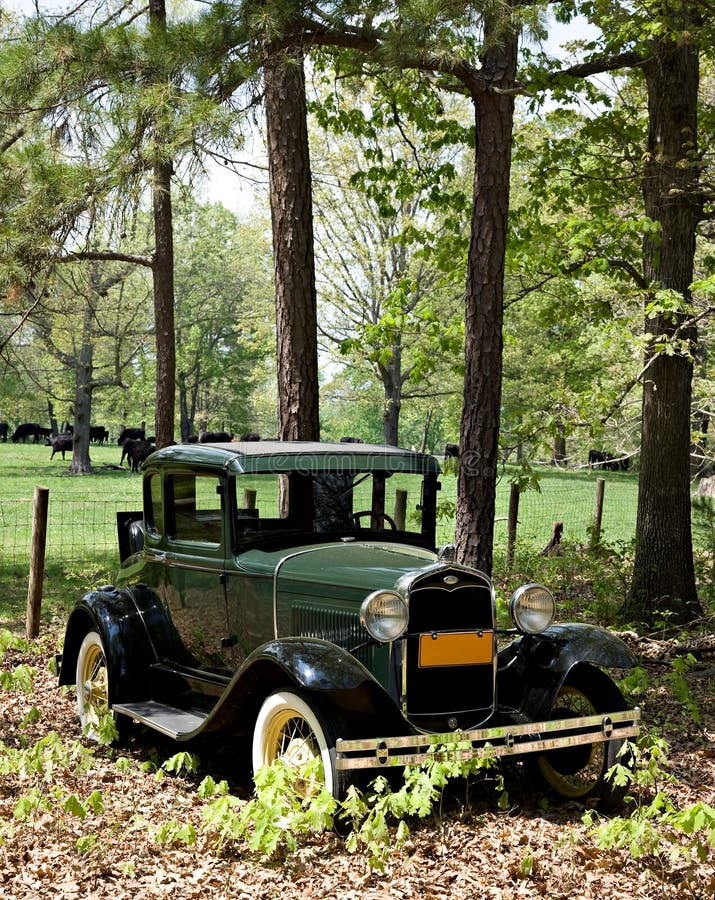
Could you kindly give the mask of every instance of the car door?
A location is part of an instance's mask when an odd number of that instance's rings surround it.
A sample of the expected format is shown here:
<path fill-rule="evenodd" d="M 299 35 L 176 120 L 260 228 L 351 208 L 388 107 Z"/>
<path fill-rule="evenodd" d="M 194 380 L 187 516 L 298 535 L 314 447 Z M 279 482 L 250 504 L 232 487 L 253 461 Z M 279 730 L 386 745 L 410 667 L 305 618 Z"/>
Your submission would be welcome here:
<path fill-rule="evenodd" d="M 179 471 L 166 474 L 164 485 L 164 504 L 166 537 L 165 574 L 162 602 L 185 651 L 182 663 L 192 668 L 214 674 L 230 675 L 233 669 L 233 657 L 228 640 L 225 588 L 225 558 L 228 541 L 224 506 L 225 479 L 216 472 Z"/>

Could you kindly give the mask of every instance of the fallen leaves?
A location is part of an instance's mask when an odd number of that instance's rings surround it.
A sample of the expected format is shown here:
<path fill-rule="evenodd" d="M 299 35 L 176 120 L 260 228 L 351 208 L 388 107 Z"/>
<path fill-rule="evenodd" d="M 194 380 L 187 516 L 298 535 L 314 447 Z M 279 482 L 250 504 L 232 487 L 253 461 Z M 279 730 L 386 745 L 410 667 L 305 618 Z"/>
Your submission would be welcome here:
<path fill-rule="evenodd" d="M 54 768 L 51 783 L 39 785 L 47 797 L 78 798 L 77 803 L 51 803 L 18 821 L 13 814 L 17 803 L 38 780 L 31 772 L 0 777 L 0 896 L 19 900 L 93 898 L 165 900 L 255 900 L 528 900 L 540 898 L 571 900 L 705 898 L 715 893 L 712 857 L 701 864 L 646 858 L 633 860 L 626 850 L 602 852 L 591 841 L 577 805 L 543 806 L 517 779 L 509 787 L 512 811 L 501 812 L 489 794 L 467 802 L 459 798 L 422 823 L 414 823 L 407 847 L 389 859 L 385 874 L 371 873 L 364 857 L 347 853 L 344 842 L 334 835 L 320 835 L 299 846 L 296 853 L 269 865 L 250 855 L 222 854 L 210 846 L 202 834 L 202 803 L 196 792 L 197 779 L 170 776 L 158 778 L 146 761 L 162 762 L 177 750 L 154 735 L 137 731 L 122 752 L 130 764 L 117 767 L 118 751 L 96 747 L 89 768 Z M 702 726 L 693 726 L 667 692 L 643 697 L 645 719 L 661 728 L 672 745 L 671 762 L 679 781 L 668 790 L 681 806 L 699 800 L 715 805 L 715 710 L 710 643 L 701 643 L 702 663 L 687 676 L 702 716 Z M 35 647 L 28 653 L 9 653 L 3 665 L 30 664 L 37 670 L 32 694 L 0 691 L 0 739 L 11 748 L 28 747 L 54 730 L 67 747 L 78 739 L 73 695 L 59 691 L 46 663 L 49 654 Z M 207 747 L 199 751 L 204 768 L 230 778 L 233 791 L 248 791 L 245 771 L 231 771 L 233 753 L 212 755 Z M 151 834 L 170 821 L 194 827 L 196 843 L 157 845 Z M 662 667 L 670 649 L 647 642 L 644 664 Z M 101 795 L 102 805 L 87 804 L 94 791 Z M 41 716 L 25 718 L 34 704 Z"/>

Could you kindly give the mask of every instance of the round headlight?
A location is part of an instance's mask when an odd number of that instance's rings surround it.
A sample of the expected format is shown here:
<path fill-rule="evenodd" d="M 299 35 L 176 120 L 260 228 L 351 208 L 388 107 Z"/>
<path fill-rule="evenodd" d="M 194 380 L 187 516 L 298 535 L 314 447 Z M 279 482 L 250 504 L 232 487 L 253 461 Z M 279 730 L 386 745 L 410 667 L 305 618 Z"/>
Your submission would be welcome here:
<path fill-rule="evenodd" d="M 555 602 L 552 594 L 548 589 L 538 584 L 529 584 L 519 588 L 513 595 L 510 602 L 510 615 L 513 622 L 520 631 L 531 634 L 536 634 L 544 631 L 553 621 L 555 614 Z"/>
<path fill-rule="evenodd" d="M 408 622 L 408 613 L 406 605 L 401 596 L 391 591 L 385 590 L 378 590 L 369 595 L 362 603 L 360 615 L 361 624 L 375 640 L 384 643 L 395 640 L 405 632 Z"/>

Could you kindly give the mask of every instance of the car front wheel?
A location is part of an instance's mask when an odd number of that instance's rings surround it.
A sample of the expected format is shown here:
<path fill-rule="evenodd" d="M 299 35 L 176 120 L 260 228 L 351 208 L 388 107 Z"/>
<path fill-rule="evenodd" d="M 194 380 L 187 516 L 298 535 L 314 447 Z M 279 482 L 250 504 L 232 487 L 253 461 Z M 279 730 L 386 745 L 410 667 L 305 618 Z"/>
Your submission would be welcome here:
<path fill-rule="evenodd" d="M 347 786 L 345 773 L 335 768 L 335 756 L 336 728 L 341 726 L 327 717 L 314 701 L 288 690 L 281 690 L 270 695 L 262 705 L 255 724 L 252 746 L 252 760 L 254 773 L 281 758 L 291 768 L 299 769 L 315 758 L 320 758 L 322 766 L 318 781 L 337 799 L 341 799 Z M 297 785 L 300 792 L 309 797 L 319 785 L 313 782 Z"/>
<path fill-rule="evenodd" d="M 83 733 L 92 740 L 100 741 L 100 729 L 102 718 L 109 713 L 109 677 L 105 652 L 101 637 L 97 631 L 90 631 L 85 636 L 79 649 L 76 668 L 77 711 Z M 119 717 L 115 717 L 115 724 L 119 732 Z"/>
<path fill-rule="evenodd" d="M 546 786 L 563 799 L 580 801 L 598 793 L 602 807 L 612 809 L 621 804 L 629 785 L 617 785 L 606 775 L 616 763 L 631 768 L 632 761 L 630 753 L 620 754 L 624 741 L 620 739 L 610 741 L 579 745 L 553 750 L 538 756 L 536 762 L 538 772 Z M 609 682 L 607 688 L 597 679 L 591 681 L 588 677 L 574 676 L 560 687 L 550 718 L 555 719 L 577 718 L 627 708 L 627 704 L 614 684 Z"/>

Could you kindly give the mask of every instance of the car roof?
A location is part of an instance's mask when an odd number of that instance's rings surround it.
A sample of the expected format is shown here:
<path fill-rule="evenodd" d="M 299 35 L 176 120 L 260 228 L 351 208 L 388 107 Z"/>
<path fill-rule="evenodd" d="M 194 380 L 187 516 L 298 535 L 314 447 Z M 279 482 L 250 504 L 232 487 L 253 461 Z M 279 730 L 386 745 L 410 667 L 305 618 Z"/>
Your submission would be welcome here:
<path fill-rule="evenodd" d="M 221 466 L 239 474 L 269 472 L 371 470 L 414 473 L 440 472 L 439 465 L 434 456 L 387 445 L 358 443 L 286 441 L 261 440 L 208 443 L 189 443 L 172 445 L 155 451 L 144 464 L 145 469 L 168 464 Z"/>

